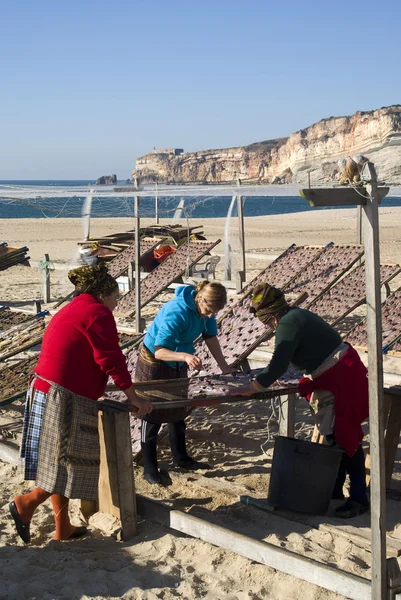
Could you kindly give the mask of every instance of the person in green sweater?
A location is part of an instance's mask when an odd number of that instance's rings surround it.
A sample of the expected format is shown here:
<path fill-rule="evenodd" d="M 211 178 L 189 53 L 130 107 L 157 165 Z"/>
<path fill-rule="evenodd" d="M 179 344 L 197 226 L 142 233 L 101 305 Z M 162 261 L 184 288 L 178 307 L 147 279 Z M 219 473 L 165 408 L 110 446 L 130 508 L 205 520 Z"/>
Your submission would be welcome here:
<path fill-rule="evenodd" d="M 249 396 L 269 387 L 286 372 L 291 364 L 303 373 L 309 374 L 308 378 L 301 379 L 299 390 L 300 394 L 308 399 L 315 416 L 316 425 L 321 435 L 324 435 L 328 444 L 333 445 L 337 444 L 344 452 L 332 498 L 343 499 L 343 487 L 347 473 L 350 478 L 350 496 L 345 503 L 336 510 L 337 517 L 350 518 L 366 512 L 369 508 L 369 502 L 367 498 L 364 455 L 361 443 L 363 436 L 361 425 L 368 415 L 368 393 L 367 372 L 356 351 L 342 339 L 338 332 L 319 316 L 307 310 L 289 306 L 282 291 L 267 284 L 261 284 L 253 291 L 251 312 L 262 322 L 275 331 L 275 349 L 270 362 L 252 382 L 238 390 L 240 395 Z"/>

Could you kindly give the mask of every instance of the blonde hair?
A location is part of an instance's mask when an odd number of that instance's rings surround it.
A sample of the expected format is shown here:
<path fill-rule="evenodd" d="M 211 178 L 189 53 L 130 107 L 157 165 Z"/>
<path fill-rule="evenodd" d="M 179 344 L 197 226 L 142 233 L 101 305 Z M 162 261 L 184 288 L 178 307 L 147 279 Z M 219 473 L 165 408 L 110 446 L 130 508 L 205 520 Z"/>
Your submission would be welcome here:
<path fill-rule="evenodd" d="M 225 305 L 227 301 L 227 295 L 226 288 L 220 283 L 214 282 L 210 282 L 203 280 L 197 284 L 196 289 L 196 296 L 202 298 L 211 309 L 218 311 L 222 309 Z"/>

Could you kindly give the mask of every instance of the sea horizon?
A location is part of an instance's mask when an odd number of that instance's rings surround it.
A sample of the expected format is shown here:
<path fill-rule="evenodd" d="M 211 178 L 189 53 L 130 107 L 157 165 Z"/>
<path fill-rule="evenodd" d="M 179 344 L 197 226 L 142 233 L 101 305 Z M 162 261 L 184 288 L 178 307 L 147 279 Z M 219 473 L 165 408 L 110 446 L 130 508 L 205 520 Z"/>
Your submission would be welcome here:
<path fill-rule="evenodd" d="M 86 194 L 81 188 L 79 196 L 68 196 L 67 190 L 63 197 L 42 197 L 38 196 L 7 199 L 7 186 L 13 186 L 13 194 L 20 185 L 26 187 L 35 186 L 40 187 L 71 188 L 95 185 L 95 182 L 86 179 L 14 180 L 0 180 L 0 197 L 0 219 L 45 218 L 81 218 Z M 266 197 L 248 195 L 244 197 L 244 217 L 250 217 L 297 213 L 312 210 L 332 210 L 336 207 L 325 207 L 313 208 L 298 194 L 293 193 L 297 189 L 294 185 L 282 184 L 277 193 Z M 218 218 L 226 218 L 232 201 L 232 196 L 223 193 L 216 195 L 216 185 L 212 195 L 207 194 L 208 186 L 201 187 L 199 196 L 190 195 L 185 198 L 185 189 L 181 190 L 184 201 L 184 217 L 201 219 Z M 134 213 L 132 197 L 96 197 L 92 199 L 91 218 L 113 218 L 132 217 Z M 181 198 L 168 195 L 168 186 L 159 192 L 159 218 L 172 218 Z M 140 218 L 155 218 L 155 185 L 143 186 L 146 193 L 140 199 Z M 385 197 L 381 203 L 382 207 L 401 207 L 401 195 Z M 111 186 L 97 186 L 104 192 L 113 191 L 113 187 L 127 185 L 124 179 Z M 236 202 L 233 207 L 232 216 L 237 216 Z M 288 188 L 289 195 L 284 195 Z M 341 207 L 349 209 L 353 207 Z M 273 191 L 278 188 L 272 187 Z"/>

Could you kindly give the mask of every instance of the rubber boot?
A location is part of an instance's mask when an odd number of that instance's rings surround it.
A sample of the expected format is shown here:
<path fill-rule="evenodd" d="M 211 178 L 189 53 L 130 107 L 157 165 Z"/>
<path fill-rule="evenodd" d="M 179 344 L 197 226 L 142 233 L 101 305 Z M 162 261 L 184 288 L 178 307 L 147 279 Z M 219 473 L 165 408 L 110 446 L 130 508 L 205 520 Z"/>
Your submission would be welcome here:
<path fill-rule="evenodd" d="M 350 498 L 364 506 L 369 506 L 369 501 L 367 495 L 366 479 L 365 458 L 362 446 L 359 447 L 355 454 L 351 457 L 347 457 L 347 469 L 350 479 Z"/>
<path fill-rule="evenodd" d="M 158 469 L 157 454 L 157 438 L 161 425 L 162 424 L 156 424 L 142 419 L 141 442 L 141 448 L 143 456 L 144 468 L 144 477 L 146 481 L 151 484 L 161 484 L 161 479 Z"/>
<path fill-rule="evenodd" d="M 205 462 L 200 462 L 188 455 L 186 447 L 186 434 L 185 436 L 186 425 L 185 420 L 174 422 L 168 424 L 168 427 L 170 443 L 174 466 L 180 469 L 190 470 L 207 469 L 212 469 L 211 465 Z"/>
<path fill-rule="evenodd" d="M 169 438 L 173 461 L 176 466 L 180 466 L 185 463 L 191 460 L 187 452 L 186 445 L 186 438 L 185 434 L 186 426 L 184 419 L 176 422 L 168 423 L 168 428 Z"/>
<path fill-rule="evenodd" d="M 51 497 L 54 514 L 54 518 L 56 526 L 56 530 L 54 538 L 56 540 L 66 540 L 82 536 L 87 532 L 87 527 L 75 527 L 70 522 L 68 509 L 69 505 L 69 499 L 66 497 L 59 494 L 53 494 Z"/>

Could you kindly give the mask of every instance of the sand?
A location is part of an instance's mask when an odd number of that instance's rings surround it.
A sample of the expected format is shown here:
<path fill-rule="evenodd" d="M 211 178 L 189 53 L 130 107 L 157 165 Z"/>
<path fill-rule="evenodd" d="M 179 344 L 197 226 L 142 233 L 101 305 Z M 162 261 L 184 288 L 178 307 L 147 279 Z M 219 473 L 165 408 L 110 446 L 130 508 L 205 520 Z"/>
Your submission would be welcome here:
<path fill-rule="evenodd" d="M 18 537 L 8 513 L 8 503 L 14 495 L 30 488 L 32 484 L 24 483 L 16 466 L 0 462 L 0 599 L 79 599 L 94 598 L 171 599 L 175 598 L 220 600 L 295 599 L 303 598 L 335 600 L 343 597 L 190 537 L 177 534 L 151 521 L 139 521 L 139 537 L 124 543 L 116 542 L 115 535 L 118 524 L 108 515 L 95 515 L 90 522 L 90 532 L 84 539 L 67 542 L 52 541 L 54 526 L 49 501 L 39 508 L 31 524 L 32 543 L 26 547 Z M 141 478 L 142 466 L 135 466 L 137 492 L 162 500 L 175 508 L 250 536 L 364 577 L 370 577 L 371 554 L 369 544 L 362 539 L 357 544 L 354 537 L 319 528 L 297 515 L 285 518 L 241 504 L 238 499 L 240 493 L 266 499 L 277 418 L 270 402 L 247 401 L 237 404 L 196 410 L 188 420 L 188 445 L 191 454 L 211 463 L 212 470 L 195 474 L 176 473 L 171 470 L 171 458 L 167 442 L 160 443 L 161 469 L 170 470 L 171 485 L 167 487 L 150 486 Z M 278 254 L 291 244 L 354 243 L 356 238 L 356 216 L 353 210 L 331 210 L 280 216 L 246 218 L 246 246 L 249 253 L 273 256 Z M 76 261 L 77 243 L 81 238 L 81 222 L 73 219 L 0 220 L 0 238 L 12 245 L 28 245 L 32 261 L 40 261 L 47 252 L 58 268 L 51 274 L 53 300 L 72 290 L 65 273 Z M 41 277 L 38 268 L 17 266 L 0 273 L 0 303 L 29 309 L 33 300 L 41 297 Z M 401 208 L 380 209 L 382 262 L 401 262 L 401 243 L 398 232 L 401 215 Z M 133 228 L 130 219 L 93 219 L 91 232 L 94 237 Z M 401 547 L 401 528 L 398 522 L 399 502 L 388 499 L 388 532 Z M 296 436 L 304 438 L 310 437 L 312 422 L 307 408 L 301 401 L 297 409 Z M 21 413 L 2 410 L 0 414 L 0 425 L 9 424 L 10 439 L 19 441 Z M 201 224 L 208 239 L 223 238 L 225 222 L 222 218 L 190 222 Z M 247 260 L 248 280 L 270 261 L 265 258 Z M 369 516 L 365 515 L 348 523 L 363 533 L 369 531 Z M 238 249 L 237 222 L 233 219 L 231 237 L 233 249 Z M 72 521 L 78 524 L 78 505 L 75 501 L 71 503 Z M 223 259 L 219 264 L 218 276 L 222 277 Z M 215 251 L 223 253 L 223 243 Z M 329 516 L 337 505 L 332 503 Z"/>

